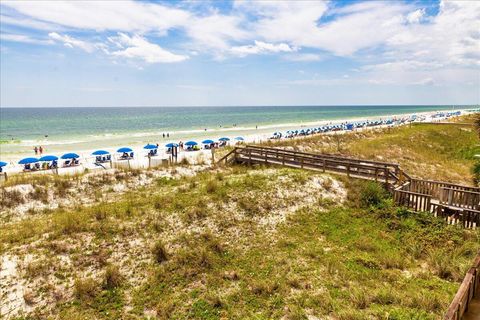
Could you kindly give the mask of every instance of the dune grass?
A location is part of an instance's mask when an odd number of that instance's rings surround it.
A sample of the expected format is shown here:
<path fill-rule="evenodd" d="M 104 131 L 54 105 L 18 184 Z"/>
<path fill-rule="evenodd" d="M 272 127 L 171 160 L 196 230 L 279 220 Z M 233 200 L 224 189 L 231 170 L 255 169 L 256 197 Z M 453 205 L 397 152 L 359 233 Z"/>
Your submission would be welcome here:
<path fill-rule="evenodd" d="M 360 132 L 356 132 L 339 135 L 321 135 L 309 137 L 304 139 L 286 140 L 266 143 L 269 145 L 279 147 L 289 147 L 308 152 L 320 152 L 341 154 L 368 159 L 399 163 L 408 173 L 415 177 L 445 181 L 472 185 L 473 180 L 472 169 L 475 160 L 474 156 L 480 153 L 480 145 L 474 127 L 449 125 L 421 124 L 413 124 L 415 125 L 384 129 L 377 129 Z M 470 118 L 464 118 L 463 121 L 470 121 Z"/>
<path fill-rule="evenodd" d="M 28 293 L 29 301 L 48 300 L 50 307 L 34 307 L 33 317 L 55 316 L 72 319 L 99 318 L 142 318 L 151 316 L 166 319 L 277 318 L 304 319 L 309 315 L 342 319 L 389 318 L 402 319 L 439 319 L 454 294 L 478 247 L 479 233 L 449 226 L 427 214 L 413 214 L 393 206 L 390 197 L 378 185 L 299 170 L 234 167 L 176 179 L 158 178 L 153 185 L 126 193 L 119 201 L 68 210 L 55 210 L 48 214 L 0 227 L 0 254 L 22 257 L 32 253 L 35 259 L 25 266 L 25 280 L 30 284 Z M 339 187 L 348 189 L 348 194 L 342 201 L 332 198 Z M 284 219 L 274 220 L 287 211 Z"/>

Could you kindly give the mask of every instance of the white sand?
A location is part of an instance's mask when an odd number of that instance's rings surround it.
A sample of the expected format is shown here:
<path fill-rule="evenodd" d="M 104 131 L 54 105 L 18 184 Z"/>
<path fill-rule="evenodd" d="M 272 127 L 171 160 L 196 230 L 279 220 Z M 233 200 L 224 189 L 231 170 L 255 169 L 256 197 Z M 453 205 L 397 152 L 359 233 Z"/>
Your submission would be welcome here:
<path fill-rule="evenodd" d="M 332 124 L 339 124 L 349 122 L 374 121 L 384 119 L 396 119 L 409 118 L 414 114 L 399 114 L 379 117 L 367 117 L 330 121 L 320 121 L 304 123 L 302 125 L 296 124 L 284 124 L 263 126 L 256 129 L 249 128 L 245 130 L 244 143 L 257 143 L 266 141 L 271 138 L 273 133 L 270 129 L 284 133 L 286 130 L 295 130 L 305 128 L 317 127 Z M 73 167 L 62 167 L 63 161 L 59 160 L 58 174 L 72 174 L 84 172 L 85 169 L 94 170 L 102 170 L 104 168 L 94 165 L 95 157 L 90 155 L 94 150 L 90 149 L 77 152 L 80 156 L 80 165 Z M 143 149 L 142 146 L 131 146 L 136 156 L 131 160 L 114 160 L 113 167 L 136 168 L 149 168 L 149 160 L 147 156 L 148 151 Z M 184 158 L 188 159 L 189 163 L 209 162 L 211 158 L 211 150 L 189 151 L 179 150 L 178 159 L 179 163 Z M 15 173 L 22 172 L 24 166 L 16 164 L 23 156 L 13 156 L 9 159 L 2 158 L 0 153 L 0 158 L 4 161 L 9 162 L 8 166 L 4 168 L 4 172 L 11 173 Z M 432 116 L 440 112 L 449 112 L 452 110 L 441 110 L 434 112 L 430 112 L 414 113 L 417 117 L 416 122 L 427 122 L 442 121 L 446 118 L 433 118 Z M 170 159 L 170 155 L 166 154 L 164 146 L 160 146 L 157 156 L 151 158 L 150 166 L 154 167 L 159 166 L 162 162 Z M 36 171 L 35 174 L 50 174 L 55 172 L 52 170 L 44 170 L 40 171 Z M 111 149 L 112 154 L 112 159 L 116 159 L 119 156 Z M 379 126 L 360 129 L 355 129 L 356 131 L 368 129 L 379 128 Z M 228 145 L 235 145 L 238 141 L 231 140 Z M 468 110 L 460 110 L 462 114 L 467 114 Z M 106 162 L 105 167 L 110 169 L 110 164 Z M 201 139 L 192 138 L 192 140 L 200 141 Z M 243 130 L 241 127 L 237 130 Z"/>

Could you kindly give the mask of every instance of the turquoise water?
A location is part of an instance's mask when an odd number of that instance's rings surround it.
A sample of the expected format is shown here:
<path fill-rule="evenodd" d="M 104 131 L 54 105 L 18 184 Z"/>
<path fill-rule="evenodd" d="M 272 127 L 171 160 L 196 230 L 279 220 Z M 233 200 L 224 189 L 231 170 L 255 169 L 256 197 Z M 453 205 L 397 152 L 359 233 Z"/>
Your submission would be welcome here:
<path fill-rule="evenodd" d="M 47 149 L 52 151 L 81 149 L 85 150 L 103 146 L 103 147 L 150 142 L 176 141 L 192 137 L 202 137 L 217 138 L 222 135 L 249 134 L 253 130 L 259 130 L 263 133 L 275 131 L 275 126 L 298 125 L 309 122 L 357 118 L 382 117 L 395 114 L 402 114 L 441 110 L 461 109 L 465 107 L 439 106 L 281 106 L 267 106 L 265 107 L 140 107 L 106 108 L 0 108 L 0 152 L 3 157 L 23 153 L 29 153 L 34 145 L 44 145 Z M 171 139 L 163 139 L 163 132 L 170 132 Z"/>

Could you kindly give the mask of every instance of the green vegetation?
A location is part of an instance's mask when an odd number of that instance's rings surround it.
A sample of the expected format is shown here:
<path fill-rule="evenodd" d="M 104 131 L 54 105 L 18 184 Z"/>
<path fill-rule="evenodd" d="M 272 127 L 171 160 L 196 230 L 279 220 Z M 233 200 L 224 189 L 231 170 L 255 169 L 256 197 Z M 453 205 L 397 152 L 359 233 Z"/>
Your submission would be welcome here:
<path fill-rule="evenodd" d="M 292 147 L 297 150 L 312 152 L 339 153 L 367 159 L 399 163 L 411 176 L 427 179 L 432 179 L 464 184 L 471 184 L 473 180 L 471 169 L 475 162 L 474 156 L 480 153 L 480 144 L 474 127 L 452 125 L 416 124 L 415 125 L 392 128 L 368 130 L 363 132 L 357 132 L 340 135 L 321 135 L 309 137 L 302 139 L 275 141 L 267 144 L 280 147 Z M 462 118 L 461 122 L 471 122 L 471 118 Z"/>
<path fill-rule="evenodd" d="M 386 318 L 399 319 L 435 319 L 440 317 L 452 298 L 478 247 L 480 232 L 449 226 L 428 214 L 414 214 L 393 206 L 390 197 L 379 185 L 299 170 L 233 167 L 219 171 L 210 171 L 178 179 L 158 178 L 151 186 L 128 192 L 119 200 L 69 210 L 61 209 L 0 227 L 0 254 L 21 256 L 34 253 L 35 262 L 25 266 L 29 300 L 33 307 L 40 296 L 53 304 L 53 308 L 36 308 L 33 314 L 39 317 L 54 316 L 73 319 L 122 317 L 132 319 L 153 316 L 161 318 L 192 319 L 246 318 L 267 319 L 273 318 L 304 319 L 309 315 L 342 319 Z"/>
<path fill-rule="evenodd" d="M 147 171 L 126 170 L 69 177 L 41 176 L 15 177 L 2 186 L 0 213 L 9 211 L 10 215 L 0 216 L 0 258 L 15 262 L 17 275 L 1 279 L 0 298 L 17 290 L 22 293 L 27 313 L 16 313 L 19 318 L 109 319 L 113 318 L 136 319 L 154 318 L 167 319 L 306 319 L 310 317 L 340 319 L 441 319 L 480 246 L 480 232 L 449 225 L 427 213 L 413 213 L 394 205 L 390 194 L 379 184 L 303 170 L 233 166 L 196 172 L 190 166 Z M 398 162 L 412 175 L 467 183 L 477 144 L 475 128 L 466 126 L 416 125 L 392 129 L 335 136 L 320 136 L 282 142 L 275 144 L 315 152 L 341 152 L 373 159 Z M 46 208 L 20 219 L 14 216 L 17 209 L 30 203 L 43 204 Z M 29 185 L 28 192 L 17 189 Z"/>

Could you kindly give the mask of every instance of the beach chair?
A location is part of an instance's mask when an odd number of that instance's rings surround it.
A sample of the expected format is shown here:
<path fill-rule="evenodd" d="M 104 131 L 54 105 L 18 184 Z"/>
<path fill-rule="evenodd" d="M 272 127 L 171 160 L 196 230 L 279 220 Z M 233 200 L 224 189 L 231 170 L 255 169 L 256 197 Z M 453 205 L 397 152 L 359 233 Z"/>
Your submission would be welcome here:
<path fill-rule="evenodd" d="M 70 166 L 71 162 L 72 161 L 68 160 L 66 162 L 65 160 L 64 167 Z"/>
<path fill-rule="evenodd" d="M 130 154 L 130 158 L 133 159 L 134 158 L 134 154 L 132 151 Z"/>

